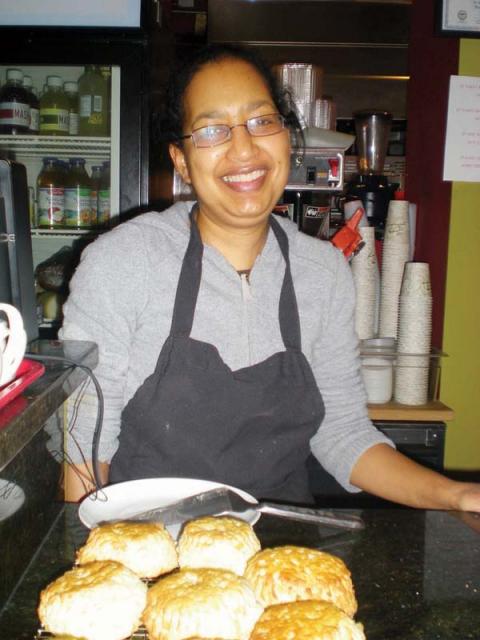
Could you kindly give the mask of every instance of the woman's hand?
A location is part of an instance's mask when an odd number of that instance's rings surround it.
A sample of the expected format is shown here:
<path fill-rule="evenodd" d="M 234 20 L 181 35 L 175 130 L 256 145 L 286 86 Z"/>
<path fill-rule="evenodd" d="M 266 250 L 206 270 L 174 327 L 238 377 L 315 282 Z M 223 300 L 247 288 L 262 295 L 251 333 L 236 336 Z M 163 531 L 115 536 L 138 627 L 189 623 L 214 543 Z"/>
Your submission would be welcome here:
<path fill-rule="evenodd" d="M 480 513 L 480 484 L 472 483 L 459 483 L 458 506 L 458 510 L 474 512 Z"/>

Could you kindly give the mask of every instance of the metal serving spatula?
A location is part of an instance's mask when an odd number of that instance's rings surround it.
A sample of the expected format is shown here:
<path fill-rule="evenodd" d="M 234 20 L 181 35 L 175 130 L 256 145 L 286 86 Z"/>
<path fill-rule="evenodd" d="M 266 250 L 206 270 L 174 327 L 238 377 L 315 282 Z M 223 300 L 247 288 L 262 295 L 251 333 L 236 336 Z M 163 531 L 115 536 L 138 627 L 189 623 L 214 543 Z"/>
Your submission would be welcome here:
<path fill-rule="evenodd" d="M 351 514 L 337 513 L 329 511 L 285 505 L 280 505 L 264 501 L 253 503 L 247 500 L 234 491 L 225 487 L 221 487 L 199 493 L 165 506 L 128 515 L 125 519 L 139 521 L 160 521 L 166 525 L 171 525 L 185 522 L 192 519 L 207 515 L 239 515 L 243 512 L 252 510 L 284 518 L 351 529 L 364 529 L 364 524 L 360 517 Z"/>

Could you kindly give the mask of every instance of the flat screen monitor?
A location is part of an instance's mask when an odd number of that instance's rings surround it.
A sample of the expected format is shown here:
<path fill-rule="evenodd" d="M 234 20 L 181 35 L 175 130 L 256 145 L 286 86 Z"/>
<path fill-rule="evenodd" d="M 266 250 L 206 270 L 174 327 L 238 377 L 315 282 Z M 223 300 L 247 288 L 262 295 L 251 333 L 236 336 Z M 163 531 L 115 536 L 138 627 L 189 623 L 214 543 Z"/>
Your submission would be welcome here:
<path fill-rule="evenodd" d="M 28 192 L 26 170 L 22 164 L 0 158 L 0 301 L 14 305 L 21 313 L 29 341 L 38 337 L 38 326 L 36 314 L 36 301 L 28 203 Z"/>
<path fill-rule="evenodd" d="M 141 24 L 141 0 L 80 0 L 41 0 L 0 0 L 0 26 L 47 27 L 93 27 L 116 28 L 139 28 Z"/>

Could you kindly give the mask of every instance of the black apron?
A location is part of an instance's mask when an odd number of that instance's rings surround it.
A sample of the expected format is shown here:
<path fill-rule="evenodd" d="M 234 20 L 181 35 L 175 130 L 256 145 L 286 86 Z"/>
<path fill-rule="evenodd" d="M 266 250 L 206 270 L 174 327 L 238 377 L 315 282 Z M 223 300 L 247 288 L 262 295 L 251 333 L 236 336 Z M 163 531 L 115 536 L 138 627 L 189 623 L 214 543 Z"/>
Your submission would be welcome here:
<path fill-rule="evenodd" d="M 310 366 L 301 350 L 300 322 L 290 267 L 287 235 L 272 215 L 269 224 L 276 237 L 286 264 L 279 305 L 279 322 L 285 350 L 274 354 L 260 363 L 233 371 L 222 360 L 216 346 L 190 338 L 202 271 L 203 244 L 192 209 L 190 240 L 183 262 L 177 288 L 170 334 L 163 346 L 154 371 L 138 389 L 123 411 L 118 450 L 111 463 L 110 482 L 155 477 L 186 477 L 212 480 L 241 488 L 257 497 L 296 502 L 311 502 L 306 462 L 310 452 L 309 441 L 317 430 L 324 416 L 324 405 Z"/>

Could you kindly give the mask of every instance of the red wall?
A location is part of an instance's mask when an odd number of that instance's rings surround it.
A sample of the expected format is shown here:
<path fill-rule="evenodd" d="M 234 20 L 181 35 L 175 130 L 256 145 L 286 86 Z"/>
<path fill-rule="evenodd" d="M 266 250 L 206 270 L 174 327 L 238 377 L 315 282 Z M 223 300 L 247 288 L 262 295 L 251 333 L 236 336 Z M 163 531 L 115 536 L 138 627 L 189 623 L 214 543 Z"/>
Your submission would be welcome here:
<path fill-rule="evenodd" d="M 441 348 L 442 340 L 451 191 L 451 183 L 442 181 L 444 145 L 446 128 L 449 76 L 458 74 L 458 59 L 459 39 L 434 35 L 434 2 L 429 0 L 415 0 L 412 7 L 409 52 L 409 68 L 410 80 L 408 85 L 407 114 L 408 127 L 406 159 L 406 199 L 417 204 L 417 234 L 415 260 L 430 262 L 434 304 L 432 344 Z"/>

